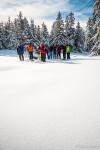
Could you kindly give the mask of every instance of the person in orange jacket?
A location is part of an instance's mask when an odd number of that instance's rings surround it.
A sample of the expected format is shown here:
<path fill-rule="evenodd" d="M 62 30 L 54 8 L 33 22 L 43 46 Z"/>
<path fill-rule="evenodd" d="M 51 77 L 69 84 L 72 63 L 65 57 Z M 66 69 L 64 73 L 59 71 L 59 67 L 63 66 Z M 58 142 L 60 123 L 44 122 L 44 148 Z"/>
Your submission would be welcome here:
<path fill-rule="evenodd" d="M 31 43 L 26 47 L 29 54 L 29 59 L 32 60 L 33 60 L 33 45 Z"/>

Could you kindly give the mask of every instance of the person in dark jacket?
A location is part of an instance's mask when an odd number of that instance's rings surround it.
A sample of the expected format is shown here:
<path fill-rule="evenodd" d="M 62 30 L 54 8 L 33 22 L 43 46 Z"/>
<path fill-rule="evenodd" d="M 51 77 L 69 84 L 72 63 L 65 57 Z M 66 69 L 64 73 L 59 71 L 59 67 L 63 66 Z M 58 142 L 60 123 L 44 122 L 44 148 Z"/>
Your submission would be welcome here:
<path fill-rule="evenodd" d="M 53 46 L 50 46 L 49 52 L 50 54 L 50 59 L 54 58 L 53 57 Z"/>
<path fill-rule="evenodd" d="M 63 48 L 63 60 L 66 60 L 66 46 L 61 47 Z"/>
<path fill-rule="evenodd" d="M 19 55 L 19 59 L 22 61 L 24 61 L 24 46 L 21 44 L 19 44 L 17 48 L 17 54 Z"/>
<path fill-rule="evenodd" d="M 53 45 L 53 59 L 56 59 L 56 46 Z"/>
<path fill-rule="evenodd" d="M 57 59 L 61 59 L 61 48 L 62 50 L 61 46 L 57 46 Z"/>

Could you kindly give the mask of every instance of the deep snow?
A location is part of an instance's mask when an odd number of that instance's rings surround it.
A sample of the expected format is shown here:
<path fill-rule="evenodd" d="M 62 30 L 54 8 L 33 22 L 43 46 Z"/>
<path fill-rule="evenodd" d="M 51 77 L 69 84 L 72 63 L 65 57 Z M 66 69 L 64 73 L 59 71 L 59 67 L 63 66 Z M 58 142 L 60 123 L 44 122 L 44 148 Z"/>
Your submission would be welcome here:
<path fill-rule="evenodd" d="M 14 51 L 0 51 L 0 150 L 83 150 L 100 150 L 100 57 L 93 57 L 77 54 L 72 54 L 71 56 L 72 60 L 68 61 L 61 61 L 59 60 L 49 61 L 45 63 L 40 63 L 39 61 L 29 62 L 26 56 L 25 62 L 20 62 Z"/>

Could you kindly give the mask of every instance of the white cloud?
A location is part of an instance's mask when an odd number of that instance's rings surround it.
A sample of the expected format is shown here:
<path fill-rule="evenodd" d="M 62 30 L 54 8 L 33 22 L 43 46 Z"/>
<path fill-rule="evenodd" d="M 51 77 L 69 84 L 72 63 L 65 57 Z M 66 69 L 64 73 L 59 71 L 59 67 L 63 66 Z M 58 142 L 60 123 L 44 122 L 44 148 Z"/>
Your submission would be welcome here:
<path fill-rule="evenodd" d="M 8 16 L 11 16 L 11 19 L 15 18 L 19 12 L 20 11 L 22 11 L 23 15 L 30 19 L 33 18 L 34 18 L 36 24 L 42 24 L 43 20 L 46 23 L 49 29 L 49 31 L 50 31 L 53 20 L 52 16 L 53 17 L 56 17 L 57 12 L 60 10 L 61 12 L 65 12 L 67 13 L 73 10 L 72 9 L 71 4 L 69 4 L 69 0 L 3 0 L 1 4 L 0 5 L 0 20 L 7 20 Z M 81 13 L 83 12 L 76 12 L 75 15 L 76 17 L 83 16 L 84 18 L 84 22 L 85 22 L 85 20 L 86 16 Z M 83 27 L 85 23 L 83 23 L 82 24 Z M 80 18 L 79 21 L 81 20 Z"/>
<path fill-rule="evenodd" d="M 17 0 L 3 0 L 3 1 L 0 6 L 0 11 L 1 11 L 0 15 L 0 19 L 3 20 L 7 20 L 8 16 L 11 16 L 11 19 L 15 18 L 16 16 L 19 12 L 20 11 L 22 11 L 23 15 L 29 18 L 29 19 L 34 18 L 36 24 L 41 24 L 43 21 L 46 22 L 47 25 L 50 31 L 51 25 L 53 20 L 48 18 L 49 19 L 44 19 L 45 17 L 54 16 L 56 17 L 57 12 L 60 10 L 66 10 L 66 4 L 69 9 L 70 7 L 68 3 L 68 0 L 65 3 L 65 0 L 37 0 L 38 1 L 34 0 L 22 0 L 24 1 L 19 0 L 15 1 Z M 68 9 L 67 10 L 68 12 Z"/>

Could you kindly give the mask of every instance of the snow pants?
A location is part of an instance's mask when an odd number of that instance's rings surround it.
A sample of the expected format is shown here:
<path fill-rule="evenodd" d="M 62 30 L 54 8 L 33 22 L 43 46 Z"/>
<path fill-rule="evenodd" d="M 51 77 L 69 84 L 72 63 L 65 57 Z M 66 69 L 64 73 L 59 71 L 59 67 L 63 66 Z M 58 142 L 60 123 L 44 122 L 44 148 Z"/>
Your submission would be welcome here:
<path fill-rule="evenodd" d="M 29 52 L 29 59 L 32 60 L 33 60 L 33 52 Z"/>
<path fill-rule="evenodd" d="M 54 48 L 53 53 L 53 59 L 56 59 L 56 50 Z"/>
<path fill-rule="evenodd" d="M 24 61 L 24 57 L 23 54 L 19 54 L 19 59 L 22 61 Z"/>
<path fill-rule="evenodd" d="M 66 60 L 66 50 L 63 50 L 63 59 Z"/>
<path fill-rule="evenodd" d="M 61 59 L 61 52 L 59 50 L 57 53 L 57 59 Z"/>
<path fill-rule="evenodd" d="M 41 61 L 44 62 L 46 61 L 46 55 L 45 54 L 41 54 Z"/>
<path fill-rule="evenodd" d="M 70 59 L 70 53 L 67 53 L 67 59 Z"/>

